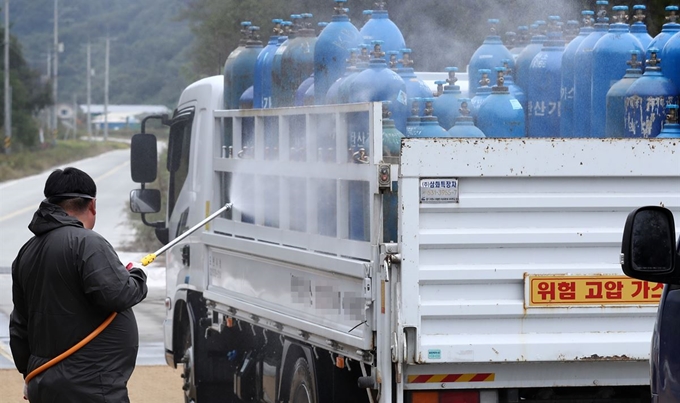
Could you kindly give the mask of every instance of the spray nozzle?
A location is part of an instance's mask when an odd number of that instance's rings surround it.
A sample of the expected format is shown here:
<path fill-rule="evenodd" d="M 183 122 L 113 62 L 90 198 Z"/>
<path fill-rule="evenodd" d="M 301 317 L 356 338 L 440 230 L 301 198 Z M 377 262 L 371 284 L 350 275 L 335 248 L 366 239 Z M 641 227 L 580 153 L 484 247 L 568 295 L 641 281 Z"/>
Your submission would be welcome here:
<path fill-rule="evenodd" d="M 661 60 L 658 56 L 659 50 L 658 48 L 651 48 L 647 50 L 650 52 L 650 59 L 646 60 L 646 68 L 654 68 L 660 65 L 661 64 Z"/>
<path fill-rule="evenodd" d="M 372 58 L 377 59 L 384 58 L 385 54 L 386 53 L 382 51 L 382 44 L 385 42 L 381 40 L 374 40 L 370 42 L 373 46 L 373 50 L 371 53 Z"/>
<path fill-rule="evenodd" d="M 665 19 L 671 23 L 676 23 L 679 17 L 678 12 L 680 7 L 676 6 L 667 6 L 665 9 L 667 13 Z"/>
<path fill-rule="evenodd" d="M 448 79 L 447 77 L 446 81 L 450 86 L 454 86 L 458 80 L 457 76 L 456 78 L 456 73 L 460 70 L 456 67 L 448 67 L 444 70 L 448 73 Z"/>
<path fill-rule="evenodd" d="M 461 115 L 462 116 L 467 117 L 469 116 L 471 112 L 468 108 L 470 100 L 469 98 L 461 98 L 459 99 L 460 105 L 459 111 Z"/>
<path fill-rule="evenodd" d="M 667 104 L 666 107 L 666 123 L 669 124 L 677 124 L 679 118 L 678 114 L 679 106 L 676 104 Z"/>
<path fill-rule="evenodd" d="M 625 23 L 628 21 L 629 17 L 627 13 L 628 9 L 628 6 L 624 6 L 620 5 L 619 6 L 615 6 L 611 9 L 616 13 L 613 17 L 614 22 L 619 23 Z"/>

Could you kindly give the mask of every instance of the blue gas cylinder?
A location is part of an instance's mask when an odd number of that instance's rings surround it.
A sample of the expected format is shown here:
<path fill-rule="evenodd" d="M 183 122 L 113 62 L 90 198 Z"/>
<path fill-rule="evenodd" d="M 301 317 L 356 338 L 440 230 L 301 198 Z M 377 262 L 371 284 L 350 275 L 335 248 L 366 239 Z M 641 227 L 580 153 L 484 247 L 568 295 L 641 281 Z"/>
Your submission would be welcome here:
<path fill-rule="evenodd" d="M 388 68 L 384 53 L 381 49 L 381 41 L 374 41 L 374 47 L 369 64 L 368 68 L 357 75 L 350 85 L 350 102 L 363 102 L 390 101 L 390 111 L 397 127 L 402 133 L 406 131 L 406 120 L 409 114 L 407 103 L 406 86 L 401 77 L 395 72 Z M 350 144 L 350 147 L 357 147 L 359 144 L 354 145 Z M 368 152 L 368 144 L 366 148 Z"/>
<path fill-rule="evenodd" d="M 254 99 L 254 86 L 250 86 L 246 91 L 245 90 L 239 99 L 239 109 L 253 109 Z"/>
<path fill-rule="evenodd" d="M 338 95 L 339 103 L 349 103 L 351 95 L 351 86 L 353 82 L 359 74 L 368 68 L 370 59 L 370 54 L 368 45 L 362 44 L 359 47 L 358 61 L 355 68 L 348 76 L 343 79 L 338 89 Z"/>
<path fill-rule="evenodd" d="M 462 93 L 459 85 L 455 85 L 459 78 L 456 77 L 457 67 L 447 67 L 446 69 L 448 76 L 446 84 L 443 88 L 443 92 L 439 96 L 435 98 L 433 105 L 434 114 L 438 119 L 439 123 L 445 130 L 449 130 L 454 124 L 457 118 L 460 114 L 460 104 L 459 100 L 465 96 Z"/>
<path fill-rule="evenodd" d="M 456 119 L 454 126 L 448 130 L 448 137 L 455 138 L 484 138 L 485 136 L 481 130 L 474 125 L 473 119 L 470 115 L 470 111 L 468 108 L 470 100 L 469 98 L 461 98 L 457 100 L 460 104 L 459 115 Z"/>
<path fill-rule="evenodd" d="M 289 36 L 288 40 L 279 46 L 274 56 L 272 64 L 272 107 L 289 107 L 294 106 L 295 92 L 305 79 L 314 72 L 314 45 L 316 41 L 315 33 L 310 24 L 311 14 L 306 13 L 299 15 L 292 15 L 293 25 L 293 33 Z"/>
<path fill-rule="evenodd" d="M 330 87 L 326 95 L 326 104 L 336 104 L 345 103 L 340 100 L 340 88 L 347 78 L 357 70 L 356 66 L 358 62 L 358 49 L 350 49 L 350 56 L 347 62 L 346 70 L 343 76 L 337 79 Z"/>
<path fill-rule="evenodd" d="M 666 107 L 666 121 L 662 129 L 657 138 L 680 138 L 680 125 L 678 122 L 678 110 L 679 106 L 676 104 L 667 104 Z"/>
<path fill-rule="evenodd" d="M 382 128 L 383 158 L 383 162 L 391 164 L 397 164 L 400 158 L 401 144 L 401 140 L 404 136 L 395 126 L 389 111 L 389 102 L 382 102 L 383 111 Z M 382 193 L 383 201 L 383 242 L 398 242 L 398 181 L 392 181 L 391 190 L 386 192 Z"/>
<path fill-rule="evenodd" d="M 676 67 L 680 65 L 680 31 L 667 41 L 661 53 L 661 58 L 664 64 L 665 65 L 671 67 L 664 70 L 664 76 L 672 80 L 676 87 L 680 87 L 680 68 Z"/>
<path fill-rule="evenodd" d="M 505 85 L 508 89 L 511 95 L 512 95 L 519 101 L 522 106 L 524 110 L 526 110 L 527 104 L 527 98 L 526 94 L 522 88 L 517 85 L 514 81 L 514 77 L 512 68 L 510 66 L 510 60 L 506 59 L 503 61 L 503 65 L 505 68 Z"/>
<path fill-rule="evenodd" d="M 405 136 L 409 138 L 416 137 L 420 137 L 420 129 L 421 117 L 420 113 L 421 107 L 421 103 L 422 98 L 409 98 L 410 110 L 411 114 L 407 119 L 406 128 L 407 128 L 405 132 L 403 132 Z"/>
<path fill-rule="evenodd" d="M 471 115 L 476 123 L 478 123 L 477 119 L 479 108 L 484 100 L 491 94 L 490 79 L 491 69 L 481 69 L 478 71 L 480 78 L 479 82 L 478 80 L 479 85 L 476 89 L 476 95 L 471 99 L 470 103 L 470 107 Z"/>
<path fill-rule="evenodd" d="M 497 33 L 497 26 L 500 20 L 494 19 L 489 19 L 488 22 L 490 26 L 490 35 L 487 36 L 483 43 L 474 53 L 471 58 L 468 67 L 469 83 L 477 83 L 482 78 L 478 71 L 481 69 L 492 69 L 498 66 L 502 65 L 502 60 L 507 59 L 513 60 L 512 66 L 514 69 L 514 59 L 511 53 L 503 44 L 500 37 Z M 470 85 L 470 96 L 476 95 L 476 88 Z"/>
<path fill-rule="evenodd" d="M 679 17 L 679 6 L 668 6 L 665 8 L 666 12 L 666 19 L 668 22 L 663 25 L 661 32 L 652 39 L 647 48 L 655 48 L 663 50 L 665 45 L 671 37 L 680 31 L 680 23 L 677 22 Z M 648 59 L 652 56 L 648 49 L 645 58 Z"/>
<path fill-rule="evenodd" d="M 636 80 L 642 76 L 641 62 L 639 60 L 640 52 L 637 50 L 631 50 L 631 59 L 627 63 L 629 67 L 626 72 L 623 78 L 613 85 L 607 93 L 606 103 L 606 121 L 605 136 L 609 138 L 618 138 L 625 137 L 625 130 L 624 126 L 625 118 L 625 99 L 626 93 L 629 88 Z"/>
<path fill-rule="evenodd" d="M 349 56 L 349 49 L 356 48 L 363 42 L 363 38 L 357 29 L 350 21 L 343 6 L 348 0 L 335 0 L 335 13 L 330 23 L 323 29 L 316 42 L 314 48 L 315 102 L 320 105 L 325 104 L 325 96 L 333 82 L 342 76 L 346 67 L 346 61 Z"/>
<path fill-rule="evenodd" d="M 224 75 L 224 109 L 238 109 L 238 101 L 243 93 L 249 86 L 238 88 L 232 85 L 234 79 L 233 75 L 235 63 L 242 55 L 246 48 L 246 44 L 250 35 L 250 31 L 247 29 L 253 24 L 249 21 L 242 21 L 240 33 L 241 37 L 239 41 L 238 47 L 231 52 L 224 63 L 224 68 L 221 70 Z"/>
<path fill-rule="evenodd" d="M 433 137 L 435 138 L 448 137 L 448 132 L 440 126 L 437 117 L 433 115 L 433 103 L 435 98 L 431 97 L 419 99 L 424 105 L 424 115 L 420 117 L 420 123 L 418 131 L 413 133 L 412 137 L 419 137 L 428 138 Z"/>
<path fill-rule="evenodd" d="M 513 56 L 513 60 L 517 60 L 518 57 L 526 46 L 529 44 L 530 40 L 529 27 L 527 26 L 518 26 L 516 33 L 515 44 L 510 50 L 510 52 Z"/>
<path fill-rule="evenodd" d="M 645 23 L 646 13 L 646 5 L 634 5 L 633 9 L 634 13 L 632 18 L 635 20 L 633 24 L 630 25 L 630 33 L 638 39 L 645 50 L 648 49 L 649 45 L 653 38 L 649 35 L 647 27 Z"/>
<path fill-rule="evenodd" d="M 254 84 L 253 107 L 257 109 L 271 107 L 272 75 L 272 61 L 277 48 L 279 47 L 279 38 L 283 31 L 281 25 L 283 19 L 275 19 L 271 21 L 274 25 L 268 44 L 262 50 L 256 59 L 254 75 Z"/>
<path fill-rule="evenodd" d="M 363 38 L 364 43 L 371 44 L 373 40 L 379 40 L 383 41 L 382 49 L 387 54 L 391 51 L 399 51 L 406 47 L 404 38 L 401 32 L 395 23 L 389 18 L 388 11 L 386 10 L 384 1 L 379 1 L 375 3 L 377 9 L 372 10 L 371 17 L 361 29 L 360 32 Z"/>
<path fill-rule="evenodd" d="M 406 85 L 406 90 L 407 98 L 427 98 L 433 96 L 432 92 L 428 85 L 426 84 L 416 76 L 413 66 L 415 62 L 411 57 L 412 51 L 408 48 L 404 48 L 399 51 L 402 57 L 402 58 L 397 61 L 397 66 L 396 71 L 402 79 Z"/>
<path fill-rule="evenodd" d="M 304 102 L 306 92 L 309 88 L 313 86 L 314 80 L 314 75 L 312 74 L 306 79 L 302 82 L 296 91 L 295 96 L 294 102 L 295 106 L 301 106 L 305 105 L 305 100 Z M 311 105 L 314 105 L 313 101 Z"/>
<path fill-rule="evenodd" d="M 650 49 L 652 56 L 648 61 L 643 76 L 636 80 L 628 89 L 625 96 L 625 136 L 636 138 L 654 138 L 660 133 L 662 124 L 665 120 L 666 104 L 678 104 L 678 90 L 671 80 L 663 76 L 658 58 L 658 48 Z"/>
<path fill-rule="evenodd" d="M 607 34 L 609 26 L 609 20 L 606 16 L 607 0 L 598 0 L 597 4 L 599 8 L 596 15 L 597 17 L 593 32 L 584 39 L 577 49 L 574 61 L 574 98 L 573 103 L 574 107 L 573 122 L 573 137 L 591 137 L 591 117 L 590 113 L 592 101 L 592 82 L 593 50 L 596 44 L 603 36 Z"/>
<path fill-rule="evenodd" d="M 505 138 L 525 137 L 526 133 L 525 120 L 525 114 L 523 109 L 518 100 L 511 95 L 508 89 L 504 84 L 505 67 L 497 67 L 497 84 L 493 86 L 491 94 L 483 101 L 479 108 L 477 120 L 477 127 L 483 132 L 486 137 Z"/>
<path fill-rule="evenodd" d="M 575 63 L 576 55 L 578 48 L 581 44 L 594 30 L 592 26 L 594 22 L 593 17 L 595 12 L 591 10 L 582 10 L 583 21 L 583 25 L 580 30 L 579 35 L 569 42 L 565 49 L 562 56 L 561 75 L 560 132 L 560 137 L 574 137 L 574 129 L 573 125 L 574 115 L 574 84 L 576 68 Z M 582 74 L 579 68 L 578 74 Z"/>
<path fill-rule="evenodd" d="M 615 6 L 614 10 L 617 14 L 617 22 L 610 25 L 609 33 L 603 36 L 596 44 L 593 50 L 593 79 L 591 95 L 591 137 L 600 138 L 605 137 L 606 115 L 606 96 L 611 86 L 623 77 L 626 71 L 626 63 L 630 54 L 630 50 L 639 50 L 641 54 L 645 51 L 637 38 L 630 33 L 629 27 L 626 22 L 628 6 Z"/>
<path fill-rule="evenodd" d="M 530 80 L 529 71 L 533 58 L 543 49 L 543 43 L 547 40 L 547 36 L 545 34 L 545 22 L 540 20 L 541 24 L 537 23 L 531 25 L 531 29 L 533 34 L 530 42 L 517 57 L 515 68 L 513 70 L 515 83 L 521 88 L 526 89 Z"/>
<path fill-rule="evenodd" d="M 535 56 L 529 70 L 530 80 L 527 89 L 527 137 L 558 137 L 560 133 L 561 72 L 562 55 L 565 48 L 560 32 L 553 31 L 548 33 L 548 39 L 544 44 L 543 50 Z"/>

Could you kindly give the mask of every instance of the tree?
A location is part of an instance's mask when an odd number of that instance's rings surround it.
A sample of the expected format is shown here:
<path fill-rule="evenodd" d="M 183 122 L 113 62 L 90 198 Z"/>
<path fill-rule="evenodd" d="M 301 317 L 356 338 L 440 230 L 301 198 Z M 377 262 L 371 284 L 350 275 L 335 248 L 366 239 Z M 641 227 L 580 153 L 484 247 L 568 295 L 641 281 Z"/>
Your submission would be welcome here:
<path fill-rule="evenodd" d="M 31 148 L 38 143 L 38 126 L 36 122 L 36 114 L 46 106 L 52 104 L 49 83 L 41 83 L 39 74 L 29 68 L 24 58 L 20 44 L 15 37 L 10 36 L 10 85 L 12 89 L 12 112 L 13 144 Z M 5 99 L 4 94 L 0 100 L 0 107 L 4 110 Z M 0 127 L 4 128 L 5 115 L 0 116 Z M 4 62 L 0 68 L 4 77 Z M 4 55 L 4 43 L 0 48 Z M 0 31 L 4 38 L 4 29 Z"/>

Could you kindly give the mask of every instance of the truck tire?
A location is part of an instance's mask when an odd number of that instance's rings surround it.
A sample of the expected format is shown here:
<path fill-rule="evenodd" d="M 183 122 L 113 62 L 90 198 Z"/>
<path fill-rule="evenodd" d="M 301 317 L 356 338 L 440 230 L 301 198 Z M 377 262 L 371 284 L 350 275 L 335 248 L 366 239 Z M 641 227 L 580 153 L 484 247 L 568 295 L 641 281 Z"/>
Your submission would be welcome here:
<path fill-rule="evenodd" d="M 306 358 L 300 356 L 296 361 L 293 367 L 293 373 L 290 385 L 290 393 L 288 403 L 317 403 L 317 394 L 315 381 L 309 364 Z"/>
<path fill-rule="evenodd" d="M 182 388 L 184 392 L 185 403 L 196 403 L 196 394 L 197 396 L 195 377 L 195 362 L 193 350 L 194 342 L 194 332 L 190 329 L 186 329 L 184 343 L 184 354 L 181 361 L 183 365 L 183 371 L 181 375 L 183 379 L 183 384 Z"/>
<path fill-rule="evenodd" d="M 181 361 L 183 367 L 182 371 L 184 399 L 185 403 L 231 403 L 237 401 L 233 395 L 233 384 L 214 378 L 215 373 L 224 369 L 218 358 L 210 356 L 206 340 L 202 336 L 205 332 L 205 328 L 200 326 L 194 319 L 195 317 L 190 305 L 187 305 L 187 312 L 189 320 L 183 331 L 183 355 Z"/>

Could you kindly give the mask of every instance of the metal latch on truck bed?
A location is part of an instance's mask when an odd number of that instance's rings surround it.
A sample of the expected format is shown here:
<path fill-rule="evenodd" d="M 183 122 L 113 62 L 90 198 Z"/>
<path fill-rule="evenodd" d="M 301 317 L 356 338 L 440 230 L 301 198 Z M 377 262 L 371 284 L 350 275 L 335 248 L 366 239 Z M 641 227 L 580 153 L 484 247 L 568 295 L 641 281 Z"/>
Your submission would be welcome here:
<path fill-rule="evenodd" d="M 378 167 L 378 183 L 379 191 L 382 193 L 387 191 L 391 191 L 391 166 L 388 164 L 380 164 Z"/>

